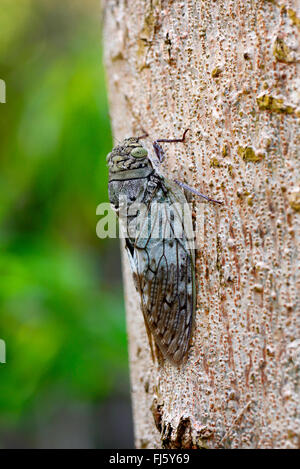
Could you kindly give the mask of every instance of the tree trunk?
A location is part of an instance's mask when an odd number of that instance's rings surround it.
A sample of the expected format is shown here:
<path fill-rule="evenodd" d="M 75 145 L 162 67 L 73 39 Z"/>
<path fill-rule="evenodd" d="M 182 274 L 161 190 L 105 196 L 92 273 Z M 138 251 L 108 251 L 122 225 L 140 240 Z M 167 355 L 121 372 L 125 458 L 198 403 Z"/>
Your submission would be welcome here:
<path fill-rule="evenodd" d="M 148 131 L 150 139 L 180 137 L 186 128 L 191 129 L 184 144 L 165 145 L 166 157 L 162 170 L 169 179 L 179 179 L 213 198 L 225 201 L 222 207 L 193 198 L 193 209 L 197 234 L 196 271 L 197 305 L 193 338 L 187 362 L 178 368 L 166 363 L 162 366 L 152 362 L 138 295 L 135 290 L 126 254 L 123 259 L 136 446 L 141 448 L 296 448 L 300 446 L 299 377 L 300 363 L 299 272 L 298 253 L 300 196 L 299 182 L 298 121 L 300 116 L 299 99 L 299 40 L 300 14 L 298 1 L 228 0 L 221 1 L 123 0 L 105 0 L 104 5 L 104 42 L 113 132 L 118 139 Z"/>

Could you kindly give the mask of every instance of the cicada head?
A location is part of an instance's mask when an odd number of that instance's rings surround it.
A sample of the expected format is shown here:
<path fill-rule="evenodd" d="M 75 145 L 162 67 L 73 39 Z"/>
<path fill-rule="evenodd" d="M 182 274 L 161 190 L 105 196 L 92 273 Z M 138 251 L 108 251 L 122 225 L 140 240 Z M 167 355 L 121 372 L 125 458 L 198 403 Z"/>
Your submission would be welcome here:
<path fill-rule="evenodd" d="M 113 148 L 113 150 L 108 154 L 106 159 L 109 169 L 109 180 L 120 180 L 140 178 L 147 177 L 153 170 L 151 161 L 148 157 L 148 150 L 144 147 L 142 145 L 138 138 L 130 137 L 132 138 L 127 138 L 119 145 Z"/>

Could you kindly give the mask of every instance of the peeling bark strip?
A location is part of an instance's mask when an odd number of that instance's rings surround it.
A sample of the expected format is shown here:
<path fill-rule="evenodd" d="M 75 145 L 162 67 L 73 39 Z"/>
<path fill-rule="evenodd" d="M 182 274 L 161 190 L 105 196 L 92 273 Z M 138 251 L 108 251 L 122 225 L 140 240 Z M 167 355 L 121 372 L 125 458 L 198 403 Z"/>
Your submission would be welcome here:
<path fill-rule="evenodd" d="M 138 297 L 133 284 L 127 259 L 123 258 L 136 445 L 142 448 L 296 448 L 300 446 L 299 376 L 300 366 L 299 263 L 298 255 L 300 203 L 299 146 L 299 28 L 300 20 L 299 1 L 227 0 L 210 2 L 191 0 L 181 1 L 161 0 L 103 0 L 104 18 L 104 41 L 113 131 L 118 139 L 141 134 L 142 128 L 150 134 L 148 144 L 156 139 L 181 134 L 185 128 L 192 129 L 183 148 L 171 145 L 167 148 L 163 171 L 170 179 L 179 179 L 216 199 L 225 201 L 223 208 L 201 203 L 195 197 L 192 202 L 198 236 L 198 249 L 196 259 L 197 305 L 194 335 L 187 362 L 179 368 L 166 364 L 162 367 L 152 362 Z"/>

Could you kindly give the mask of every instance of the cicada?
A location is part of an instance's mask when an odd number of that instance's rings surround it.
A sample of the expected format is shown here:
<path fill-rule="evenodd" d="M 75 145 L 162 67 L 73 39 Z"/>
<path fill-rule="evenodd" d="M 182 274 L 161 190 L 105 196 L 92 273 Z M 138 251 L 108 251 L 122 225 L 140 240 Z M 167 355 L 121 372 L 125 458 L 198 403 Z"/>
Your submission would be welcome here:
<path fill-rule="evenodd" d="M 146 136 L 126 138 L 108 154 L 107 159 L 109 170 L 109 200 L 120 217 L 121 205 L 120 200 L 126 200 L 128 213 L 127 222 L 129 227 L 139 218 L 138 229 L 128 230 L 125 240 L 125 246 L 129 259 L 136 288 L 140 295 L 142 311 L 153 357 L 154 357 L 152 340 L 163 357 L 178 366 L 184 359 L 189 348 L 196 305 L 195 268 L 195 255 L 193 245 L 193 237 L 192 218 L 183 189 L 188 189 L 206 199 L 219 203 L 201 194 L 178 181 L 171 181 L 162 175 L 157 166 L 164 160 L 164 153 L 160 143 L 165 142 L 184 142 L 188 128 L 180 139 L 160 139 L 153 142 L 154 153 L 150 154 L 140 140 Z M 139 206 L 144 208 L 138 213 L 130 209 Z M 182 214 L 181 207 L 184 207 L 184 218 Z"/>

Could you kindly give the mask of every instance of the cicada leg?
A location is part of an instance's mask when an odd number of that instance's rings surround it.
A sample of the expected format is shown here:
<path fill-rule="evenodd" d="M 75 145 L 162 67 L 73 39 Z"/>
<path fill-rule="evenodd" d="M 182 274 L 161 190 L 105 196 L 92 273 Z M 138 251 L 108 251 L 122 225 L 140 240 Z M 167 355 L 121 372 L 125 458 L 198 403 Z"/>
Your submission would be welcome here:
<path fill-rule="evenodd" d="M 183 134 L 183 137 L 180 139 L 157 139 L 157 140 L 153 142 L 153 147 L 158 158 L 160 163 L 162 163 L 164 159 L 165 155 L 163 150 L 159 143 L 183 143 L 185 140 L 186 133 L 190 130 L 188 129 L 186 129 Z"/>
<path fill-rule="evenodd" d="M 223 204 L 223 201 L 219 201 L 211 198 L 207 196 L 202 194 L 196 190 L 192 188 L 186 184 L 180 181 L 176 180 L 174 180 L 174 182 L 184 189 L 189 191 L 194 194 L 199 196 L 210 202 L 213 202 L 219 204 Z"/>
<path fill-rule="evenodd" d="M 182 138 L 180 139 L 158 139 L 152 143 L 156 154 L 161 164 L 163 162 L 165 155 L 165 154 L 162 148 L 159 143 L 179 143 L 177 142 L 183 143 L 185 140 L 186 135 L 189 130 L 190 129 L 186 129 L 183 134 Z M 184 183 L 177 180 L 173 181 L 184 189 L 189 191 L 201 197 L 210 202 L 221 204 L 223 204 L 223 202 L 211 198 L 207 196 L 202 194 Z"/>

